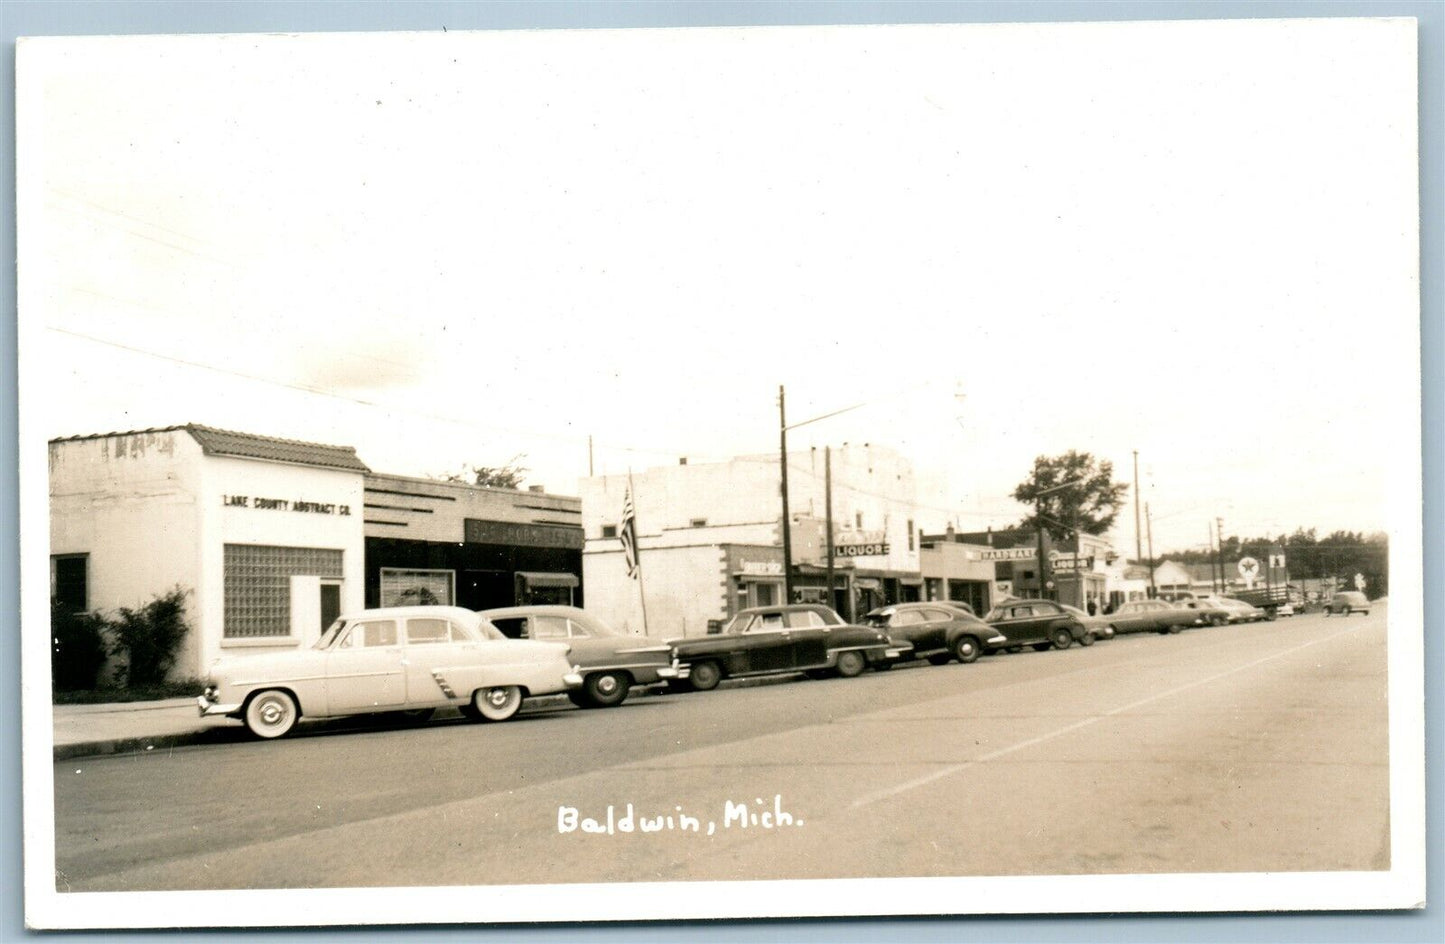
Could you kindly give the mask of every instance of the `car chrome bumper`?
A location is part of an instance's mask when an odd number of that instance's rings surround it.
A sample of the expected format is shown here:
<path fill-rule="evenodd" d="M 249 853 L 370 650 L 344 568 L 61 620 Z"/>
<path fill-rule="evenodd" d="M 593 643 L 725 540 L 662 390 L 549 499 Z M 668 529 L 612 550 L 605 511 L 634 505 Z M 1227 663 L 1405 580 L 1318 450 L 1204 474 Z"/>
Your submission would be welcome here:
<path fill-rule="evenodd" d="M 239 712 L 241 705 L 225 705 L 210 701 L 203 695 L 197 697 L 197 704 L 198 712 L 201 717 L 230 716 Z"/>
<path fill-rule="evenodd" d="M 563 675 L 562 679 L 567 688 L 579 688 L 583 683 L 583 677 L 579 672 L 573 671 Z"/>
<path fill-rule="evenodd" d="M 912 650 L 912 646 L 906 649 L 898 648 L 889 648 L 885 650 L 884 655 L 885 659 L 892 660 L 896 660 L 903 657 Z"/>

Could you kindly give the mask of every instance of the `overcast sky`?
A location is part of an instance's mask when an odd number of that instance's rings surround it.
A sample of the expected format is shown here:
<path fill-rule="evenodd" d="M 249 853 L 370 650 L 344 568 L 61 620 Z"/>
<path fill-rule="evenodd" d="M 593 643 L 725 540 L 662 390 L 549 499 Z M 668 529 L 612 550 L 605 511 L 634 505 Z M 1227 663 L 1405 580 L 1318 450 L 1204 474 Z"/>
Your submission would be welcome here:
<path fill-rule="evenodd" d="M 910 456 L 920 478 L 923 528 L 1008 526 L 1026 512 L 1007 497 L 1038 455 L 1080 449 L 1110 460 L 1125 481 L 1136 449 L 1157 550 L 1203 546 L 1215 515 L 1229 533 L 1388 528 L 1392 469 L 1419 466 L 1415 34 L 1404 21 L 1196 23 L 258 36 L 21 42 L 18 89 L 22 435 L 41 438 L 191 422 L 351 446 L 377 471 L 421 475 L 523 457 L 528 482 L 573 495 L 592 458 L 598 474 L 777 449 L 777 385 L 786 383 L 790 421 L 861 403 L 859 410 L 793 431 L 793 448 L 873 441 Z M 1114 537 L 1133 550 L 1132 504 Z"/>

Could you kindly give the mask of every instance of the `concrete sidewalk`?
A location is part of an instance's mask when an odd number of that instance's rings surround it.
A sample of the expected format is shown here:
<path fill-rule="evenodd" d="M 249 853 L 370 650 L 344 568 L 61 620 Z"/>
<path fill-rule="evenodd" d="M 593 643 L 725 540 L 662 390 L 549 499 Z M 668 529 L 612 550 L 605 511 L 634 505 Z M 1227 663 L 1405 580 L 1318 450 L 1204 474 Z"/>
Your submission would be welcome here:
<path fill-rule="evenodd" d="M 253 739 L 241 721 L 224 718 L 201 718 L 195 698 L 180 698 L 160 701 L 83 705 L 52 705 L 54 759 L 58 761 L 87 756 L 141 752 L 185 745 L 236 743 Z M 301 724 L 342 728 L 377 723 L 375 715 L 361 715 L 313 721 L 301 720 Z M 742 688 L 783 683 L 796 677 L 785 675 L 723 680 L 721 688 Z M 521 711 L 557 709 L 571 704 L 563 694 L 527 698 Z M 441 708 L 435 716 L 439 719 L 461 717 L 454 708 Z M 632 698 L 662 694 L 662 690 L 633 690 Z"/>
<path fill-rule="evenodd" d="M 159 701 L 85 705 L 56 705 L 52 707 L 54 755 L 56 760 L 100 754 L 136 752 L 184 744 L 231 740 L 244 735 L 244 727 L 240 722 L 227 719 L 204 719 L 199 716 L 196 700 L 191 697 Z"/>

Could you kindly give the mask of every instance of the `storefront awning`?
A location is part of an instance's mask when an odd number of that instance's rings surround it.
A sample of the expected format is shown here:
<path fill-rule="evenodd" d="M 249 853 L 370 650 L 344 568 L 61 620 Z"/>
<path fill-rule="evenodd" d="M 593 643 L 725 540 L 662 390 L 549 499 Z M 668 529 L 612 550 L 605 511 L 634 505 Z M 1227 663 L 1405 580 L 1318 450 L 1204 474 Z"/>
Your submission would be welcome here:
<path fill-rule="evenodd" d="M 516 576 L 522 579 L 531 587 L 551 587 L 574 588 L 579 587 L 579 580 L 577 576 L 567 573 L 537 572 L 517 572 Z"/>
<path fill-rule="evenodd" d="M 900 577 L 899 580 L 900 584 L 906 586 L 922 586 L 924 582 L 922 577 L 913 577 Z"/>

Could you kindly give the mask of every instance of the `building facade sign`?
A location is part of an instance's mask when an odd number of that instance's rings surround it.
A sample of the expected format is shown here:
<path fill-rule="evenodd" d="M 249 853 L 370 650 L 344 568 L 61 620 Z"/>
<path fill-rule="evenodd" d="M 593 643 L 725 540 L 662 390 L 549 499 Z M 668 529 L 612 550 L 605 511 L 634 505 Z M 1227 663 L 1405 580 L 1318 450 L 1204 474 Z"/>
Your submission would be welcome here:
<path fill-rule="evenodd" d="M 766 576 L 783 577 L 783 566 L 781 561 L 765 561 L 742 559 L 739 564 L 738 573 L 750 576 Z"/>
<path fill-rule="evenodd" d="M 318 502 L 307 500 L 292 500 L 269 497 L 229 494 L 222 494 L 222 503 L 224 507 L 287 511 L 345 516 L 351 516 L 351 505 L 347 503 L 327 502 Z"/>
<path fill-rule="evenodd" d="M 481 520 L 468 518 L 464 522 L 464 541 L 470 543 L 582 550 L 584 543 L 584 534 L 581 527 Z"/>
<path fill-rule="evenodd" d="M 985 561 L 1005 561 L 1032 560 L 1036 558 L 1036 550 L 1031 547 L 992 549 L 979 552 L 978 559 Z"/>
<path fill-rule="evenodd" d="M 843 557 L 887 556 L 892 548 L 889 543 L 885 541 L 873 543 L 849 544 L 834 544 L 834 551 L 836 557 Z"/>

